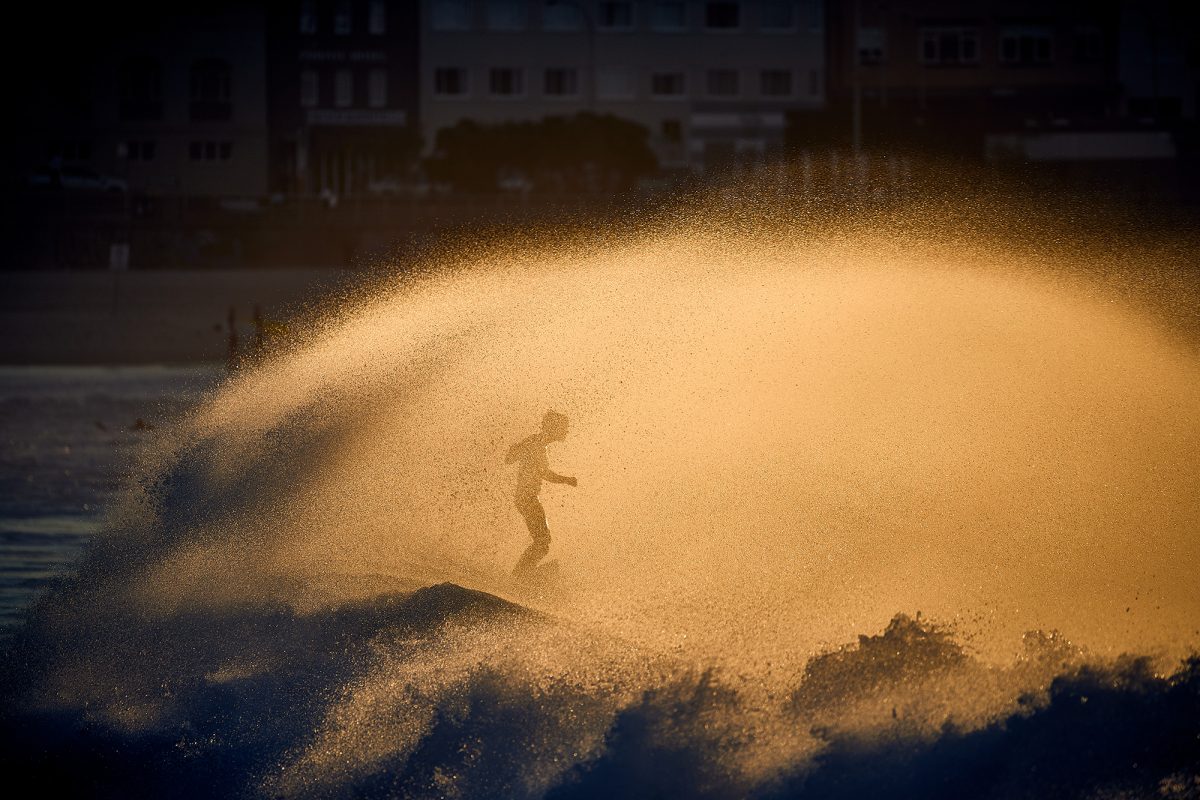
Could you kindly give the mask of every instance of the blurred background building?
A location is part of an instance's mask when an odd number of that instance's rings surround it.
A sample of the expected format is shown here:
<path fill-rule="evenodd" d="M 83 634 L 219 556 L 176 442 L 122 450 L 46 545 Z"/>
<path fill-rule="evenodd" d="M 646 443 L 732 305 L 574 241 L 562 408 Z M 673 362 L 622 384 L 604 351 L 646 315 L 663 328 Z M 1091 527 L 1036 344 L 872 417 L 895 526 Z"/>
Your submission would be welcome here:
<path fill-rule="evenodd" d="M 755 171 L 776 162 L 892 164 L 925 156 L 1024 169 L 1150 202 L 1197 203 L 1199 56 L 1188 5 L 1174 0 L 686 0 L 260 0 L 185 0 L 151 9 L 139 7 L 20 8 L 9 31 L 28 40 L 8 53 L 9 95 L 23 112 L 4 157 L 10 267 L 141 267 L 347 264 L 439 229 L 594 206 L 727 170 Z"/>
<path fill-rule="evenodd" d="M 263 9 L 250 5 L 215 3 L 207 7 L 188 6 L 131 12 L 118 10 L 95 26 L 88 12 L 60 20 L 56 28 L 29 31 L 35 37 L 73 22 L 84 29 L 64 31 L 29 63 L 33 115 L 15 122 L 20 148 L 19 174 L 30 186 L 59 185 L 68 190 L 135 191 L 161 196 L 261 196 L 267 192 L 267 103 Z"/>
<path fill-rule="evenodd" d="M 944 153 L 996 162 L 1031 163 L 1099 181 L 1132 180 L 1175 194 L 1187 190 L 1187 180 L 1174 180 L 1181 152 L 1191 149 L 1189 127 L 1194 127 L 1198 81 L 1195 44 L 1190 45 L 1182 5 L 1162 2 L 1080 2 L 1076 0 L 981 0 L 971 5 L 944 0 L 859 0 L 830 4 L 827 33 L 831 55 L 826 145 L 847 142 L 854 148 Z"/>
<path fill-rule="evenodd" d="M 266 42 L 271 147 L 269 173 L 272 192 L 287 195 L 320 195 L 336 197 L 369 193 L 373 188 L 405 174 L 418 148 L 418 4 L 373 0 L 302 0 L 272 4 L 269 12 Z"/>
<path fill-rule="evenodd" d="M 833 138 L 846 138 L 854 145 L 871 147 L 936 146 L 972 155 L 983 152 L 985 138 L 994 131 L 1023 131 L 1102 125 L 1116 117 L 1120 99 L 1117 64 L 1119 15 L 1116 3 L 1063 0 L 983 0 L 968 4 L 946 0 L 860 0 L 833 5 L 829 18 Z"/>
<path fill-rule="evenodd" d="M 797 108 L 818 109 L 824 104 L 823 0 L 758 0 L 738 2 L 589 2 L 582 0 L 486 0 L 425 0 L 423 6 L 421 56 L 423 130 L 428 143 L 436 142 L 436 132 L 466 119 L 484 123 L 537 119 L 585 112 L 614 115 L 643 125 L 660 167 L 702 169 L 741 160 L 757 160 L 783 152 L 784 112 Z"/>

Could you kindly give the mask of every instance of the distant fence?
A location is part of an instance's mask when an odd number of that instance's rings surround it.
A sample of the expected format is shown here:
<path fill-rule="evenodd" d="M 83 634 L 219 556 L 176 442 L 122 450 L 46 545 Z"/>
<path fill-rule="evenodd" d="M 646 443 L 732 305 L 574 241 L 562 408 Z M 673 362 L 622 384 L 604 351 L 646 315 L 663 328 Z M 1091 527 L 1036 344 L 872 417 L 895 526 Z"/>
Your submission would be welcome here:
<path fill-rule="evenodd" d="M 615 199 L 572 196 L 445 196 L 340 199 L 335 205 L 316 199 L 290 199 L 280 202 L 202 198 L 75 194 L 49 191 L 27 194 L 18 202 L 5 261 L 5 267 L 89 269 L 110 267 L 114 244 L 129 244 L 128 267 L 138 269 L 163 267 L 202 268 L 302 265 L 344 267 L 394 251 L 404 251 L 425 235 L 489 225 L 520 225 L 610 210 Z"/>
<path fill-rule="evenodd" d="M 15 205 L 4 263 L 5 268 L 101 269 L 113 266 L 136 269 L 276 267 L 280 266 L 353 267 L 384 258 L 402 259 L 419 248 L 423 239 L 449 232 L 594 219 L 600 225 L 625 209 L 650 210 L 694 189 L 733 202 L 747 201 L 832 210 L 892 204 L 914 194 L 953 190 L 956 183 L 1011 177 L 1021 164 L 974 165 L 961 173 L 944 161 L 892 152 L 863 152 L 829 149 L 795 152 L 782 161 L 735 166 L 722 173 L 675 176 L 626 196 L 526 193 L 398 195 L 342 198 L 335 202 L 318 198 L 223 199 L 49 190 L 25 193 Z M 1062 188 L 1084 189 L 1093 199 L 1143 203 L 1163 198 L 1163 166 L 1123 163 L 1103 166 L 1093 164 L 1037 165 L 1038 180 L 1058 181 Z"/>

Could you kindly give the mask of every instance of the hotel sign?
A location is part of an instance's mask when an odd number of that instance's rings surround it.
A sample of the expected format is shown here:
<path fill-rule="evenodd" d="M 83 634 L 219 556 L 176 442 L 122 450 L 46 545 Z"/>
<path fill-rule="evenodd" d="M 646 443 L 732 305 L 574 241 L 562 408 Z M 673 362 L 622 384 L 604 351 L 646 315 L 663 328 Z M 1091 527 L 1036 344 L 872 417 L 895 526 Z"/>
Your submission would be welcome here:
<path fill-rule="evenodd" d="M 339 109 L 308 109 L 307 114 L 307 123 L 311 126 L 358 126 L 397 127 L 406 125 L 407 121 L 406 112 L 401 110 Z"/>

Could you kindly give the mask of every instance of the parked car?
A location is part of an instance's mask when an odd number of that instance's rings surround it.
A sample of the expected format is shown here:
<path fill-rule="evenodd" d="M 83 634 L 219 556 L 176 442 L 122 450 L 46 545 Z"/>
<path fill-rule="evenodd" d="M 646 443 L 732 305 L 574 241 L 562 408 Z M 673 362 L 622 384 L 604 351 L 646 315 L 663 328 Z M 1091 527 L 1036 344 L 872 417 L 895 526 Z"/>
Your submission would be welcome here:
<path fill-rule="evenodd" d="M 58 170 L 48 167 L 37 170 L 28 176 L 28 185 L 32 188 L 58 188 L 77 191 L 97 191 L 117 193 L 128 191 L 128 185 L 125 180 L 101 175 L 87 168 L 71 166 L 65 166 Z"/>

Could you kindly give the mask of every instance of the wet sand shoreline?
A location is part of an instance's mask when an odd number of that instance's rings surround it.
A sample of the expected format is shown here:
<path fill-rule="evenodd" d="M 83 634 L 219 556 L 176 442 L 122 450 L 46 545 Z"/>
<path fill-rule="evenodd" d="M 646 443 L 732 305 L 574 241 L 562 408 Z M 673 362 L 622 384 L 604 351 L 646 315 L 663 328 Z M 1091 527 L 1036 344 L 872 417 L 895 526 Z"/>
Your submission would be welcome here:
<path fill-rule="evenodd" d="M 0 271 L 0 365 L 64 365 L 187 364 L 224 361 L 228 344 L 227 314 L 231 305 L 236 309 L 239 335 L 246 339 L 253 334 L 251 315 L 257 303 L 268 319 L 285 319 L 352 282 L 358 274 L 332 269 L 289 269 L 281 270 L 169 270 L 137 272 L 79 271 Z"/>

